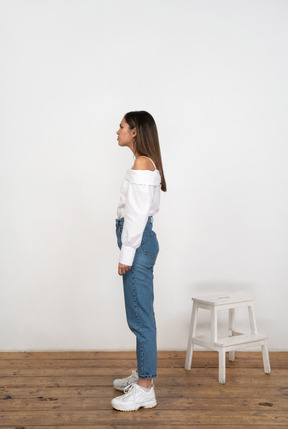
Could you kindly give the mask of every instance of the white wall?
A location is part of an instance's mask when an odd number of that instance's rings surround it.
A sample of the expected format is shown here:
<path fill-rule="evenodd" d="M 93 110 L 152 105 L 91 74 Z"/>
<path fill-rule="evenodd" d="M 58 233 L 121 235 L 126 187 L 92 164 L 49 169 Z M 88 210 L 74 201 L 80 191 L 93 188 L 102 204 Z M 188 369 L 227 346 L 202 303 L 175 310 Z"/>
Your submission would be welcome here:
<path fill-rule="evenodd" d="M 154 220 L 161 249 L 155 271 L 155 308 L 157 317 L 159 349 L 186 349 L 192 296 L 217 292 L 238 292 L 255 296 L 259 330 L 269 336 L 269 350 L 288 350 L 287 221 L 288 217 L 287 136 L 287 32 L 288 1 L 278 0 L 112 0 L 108 1 L 86 0 L 0 0 L 1 177 L 0 248 L 1 277 L 0 316 L 0 350 L 133 349 L 136 341 L 126 326 L 121 280 L 117 274 L 118 251 L 115 234 L 115 219 L 121 181 L 134 160 L 130 151 L 118 147 L 115 133 L 125 111 L 145 109 L 153 114 L 158 125 L 168 189 L 167 194 L 162 193 L 161 210 Z M 244 313 L 239 312 L 240 327 L 245 328 Z"/>

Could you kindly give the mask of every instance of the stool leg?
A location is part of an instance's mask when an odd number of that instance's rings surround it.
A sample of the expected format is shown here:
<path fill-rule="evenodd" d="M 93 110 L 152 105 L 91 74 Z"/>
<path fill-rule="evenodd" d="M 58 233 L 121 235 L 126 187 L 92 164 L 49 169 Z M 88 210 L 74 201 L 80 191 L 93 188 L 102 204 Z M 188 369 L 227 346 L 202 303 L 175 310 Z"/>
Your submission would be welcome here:
<path fill-rule="evenodd" d="M 192 310 L 191 321 L 190 325 L 188 343 L 186 355 L 185 367 L 186 371 L 191 369 L 192 358 L 193 354 L 193 337 L 195 336 L 197 319 L 198 308 L 198 304 L 193 303 Z"/>
<path fill-rule="evenodd" d="M 225 384 L 226 373 L 225 362 L 225 350 L 224 348 L 219 351 L 219 383 L 224 384 Z"/>
<path fill-rule="evenodd" d="M 269 356 L 268 350 L 266 342 L 264 342 L 264 343 L 261 347 L 262 351 L 262 355 L 264 367 L 264 371 L 266 374 L 270 374 L 271 372 L 271 370 Z"/>
<path fill-rule="evenodd" d="M 218 337 L 217 329 L 218 325 L 217 316 L 217 310 L 214 305 L 211 309 L 211 342 L 213 343 L 217 342 L 217 335 Z"/>
<path fill-rule="evenodd" d="M 257 334 L 257 328 L 255 315 L 254 310 L 254 306 L 252 302 L 248 307 L 249 317 L 250 325 L 251 329 L 251 333 L 253 334 Z"/>
<path fill-rule="evenodd" d="M 234 309 L 229 309 L 229 325 L 228 329 L 231 330 L 232 336 L 234 336 L 235 322 L 235 309 L 233 308 Z M 235 350 L 229 352 L 229 361 L 235 361 Z"/>

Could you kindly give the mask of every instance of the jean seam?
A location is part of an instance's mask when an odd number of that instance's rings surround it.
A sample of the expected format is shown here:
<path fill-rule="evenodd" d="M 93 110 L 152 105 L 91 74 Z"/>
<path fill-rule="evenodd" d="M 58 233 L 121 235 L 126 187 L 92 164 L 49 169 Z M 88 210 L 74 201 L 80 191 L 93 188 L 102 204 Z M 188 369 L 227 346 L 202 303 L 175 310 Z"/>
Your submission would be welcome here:
<path fill-rule="evenodd" d="M 132 270 L 133 288 L 133 296 L 134 308 L 138 327 L 139 333 L 139 339 L 137 336 L 136 342 L 137 340 L 140 354 L 140 368 L 139 373 L 142 373 L 144 370 L 144 353 L 143 342 L 141 338 L 142 336 L 142 332 L 141 319 L 139 315 L 138 307 L 138 303 L 137 290 L 135 283 L 135 271 L 133 266 L 131 269 Z"/>

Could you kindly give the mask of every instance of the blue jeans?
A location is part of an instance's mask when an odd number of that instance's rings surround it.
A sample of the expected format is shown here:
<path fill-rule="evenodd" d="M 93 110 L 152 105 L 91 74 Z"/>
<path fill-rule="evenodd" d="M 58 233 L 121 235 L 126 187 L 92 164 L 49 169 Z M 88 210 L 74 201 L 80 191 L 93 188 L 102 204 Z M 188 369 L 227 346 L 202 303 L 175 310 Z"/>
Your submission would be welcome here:
<path fill-rule="evenodd" d="M 156 235 L 152 228 L 153 217 L 149 217 L 146 226 L 144 230 L 141 244 L 136 251 L 132 267 L 123 276 L 123 281 L 125 302 L 126 314 L 128 325 L 131 330 L 136 336 L 136 344 L 137 366 L 139 377 L 144 378 L 152 378 L 156 377 L 157 369 L 156 325 L 153 304 L 154 300 L 153 283 L 153 270 L 159 250 L 159 247 Z M 116 231 L 118 247 L 121 249 L 122 243 L 121 238 L 124 222 L 124 218 L 116 220 Z"/>

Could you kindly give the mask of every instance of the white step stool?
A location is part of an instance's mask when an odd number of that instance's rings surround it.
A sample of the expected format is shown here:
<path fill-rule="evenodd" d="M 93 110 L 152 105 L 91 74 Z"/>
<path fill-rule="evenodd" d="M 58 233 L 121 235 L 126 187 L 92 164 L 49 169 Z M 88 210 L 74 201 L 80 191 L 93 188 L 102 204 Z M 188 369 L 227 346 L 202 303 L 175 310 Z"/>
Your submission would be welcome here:
<path fill-rule="evenodd" d="M 268 351 L 266 342 L 268 338 L 257 333 L 256 321 L 254 311 L 254 298 L 234 295 L 216 295 L 210 296 L 192 298 L 193 303 L 191 320 L 186 358 L 185 369 L 190 371 L 194 345 L 198 345 L 214 351 L 218 351 L 219 355 L 219 383 L 225 384 L 225 353 L 229 351 L 229 361 L 235 361 L 235 350 L 241 349 L 250 346 L 261 345 L 264 368 L 264 372 L 268 374 L 271 372 Z M 211 319 L 210 338 L 207 339 L 205 336 L 196 336 L 197 313 L 199 308 L 205 309 L 211 311 Z M 235 309 L 241 307 L 248 307 L 249 318 L 251 330 L 251 334 L 247 335 L 234 330 L 235 316 Z M 218 338 L 217 319 L 218 311 L 224 309 L 229 310 L 229 328 L 232 336 Z"/>

